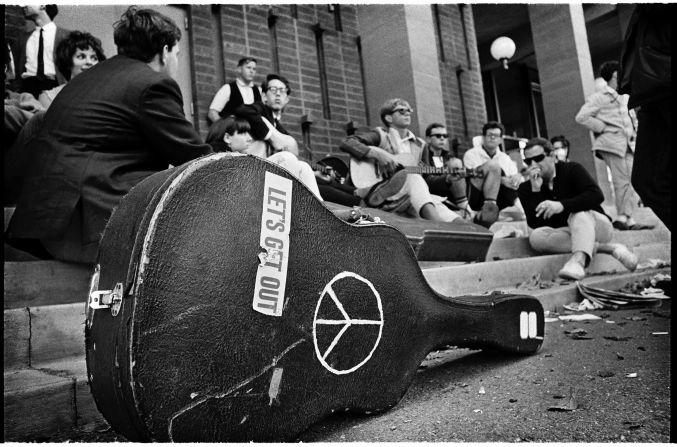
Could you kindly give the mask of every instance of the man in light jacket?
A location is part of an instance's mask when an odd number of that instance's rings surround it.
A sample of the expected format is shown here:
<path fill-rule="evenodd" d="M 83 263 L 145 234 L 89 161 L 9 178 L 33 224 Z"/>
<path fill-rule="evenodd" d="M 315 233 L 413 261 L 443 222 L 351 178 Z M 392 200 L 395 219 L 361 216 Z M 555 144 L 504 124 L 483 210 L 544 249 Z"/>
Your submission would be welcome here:
<path fill-rule="evenodd" d="M 618 64 L 615 60 L 603 63 L 600 69 L 600 76 L 608 83 L 605 87 L 589 96 L 575 118 L 576 122 L 583 125 L 592 131 L 595 137 L 592 149 L 596 157 L 601 158 L 610 169 L 615 195 L 615 201 L 617 218 L 613 223 L 614 227 L 621 230 L 640 229 L 639 225 L 635 222 L 632 216 L 639 199 L 631 184 L 631 177 L 634 154 L 630 145 L 634 145 L 635 131 L 634 124 L 627 107 L 628 96 L 619 94 L 616 90 L 617 86 Z"/>

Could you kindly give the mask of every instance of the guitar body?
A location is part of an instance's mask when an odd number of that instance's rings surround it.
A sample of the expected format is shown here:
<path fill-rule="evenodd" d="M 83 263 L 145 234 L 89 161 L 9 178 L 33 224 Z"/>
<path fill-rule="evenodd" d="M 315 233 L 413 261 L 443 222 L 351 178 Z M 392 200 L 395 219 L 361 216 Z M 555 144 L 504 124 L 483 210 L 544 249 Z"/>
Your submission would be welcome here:
<path fill-rule="evenodd" d="M 383 180 L 384 178 L 381 174 L 372 160 L 358 160 L 351 156 L 350 163 L 350 169 L 351 179 L 354 185 L 358 188 L 369 187 Z M 394 154 L 393 156 L 398 163 L 404 166 L 417 166 L 418 162 L 412 154 Z"/>
<path fill-rule="evenodd" d="M 86 329 L 86 352 L 89 381 L 97 406 L 112 427 L 132 441 L 252 441 L 290 440 L 317 421 L 335 411 L 378 412 L 394 406 L 406 392 L 422 359 L 433 349 L 444 344 L 528 354 L 538 351 L 544 339 L 543 306 L 533 297 L 502 294 L 445 298 L 428 287 L 406 238 L 394 228 L 380 224 L 352 226 L 336 218 L 310 191 L 282 168 L 255 157 L 220 153 L 153 175 L 132 189 L 112 214 L 103 236 L 92 291 L 122 290 L 119 312 L 88 303 Z"/>

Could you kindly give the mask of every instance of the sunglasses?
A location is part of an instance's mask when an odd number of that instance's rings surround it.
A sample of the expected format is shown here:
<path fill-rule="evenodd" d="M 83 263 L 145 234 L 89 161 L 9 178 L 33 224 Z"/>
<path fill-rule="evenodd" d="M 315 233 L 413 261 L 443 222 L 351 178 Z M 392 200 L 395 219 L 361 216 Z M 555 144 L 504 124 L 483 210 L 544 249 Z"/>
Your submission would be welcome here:
<path fill-rule="evenodd" d="M 415 111 L 411 108 L 397 108 L 393 110 L 392 113 L 399 113 L 403 115 L 406 114 L 410 114 L 414 112 Z"/>
<path fill-rule="evenodd" d="M 431 134 L 431 137 L 444 138 L 448 138 L 448 134 Z"/>
<path fill-rule="evenodd" d="M 528 157 L 523 159 L 524 163 L 526 166 L 530 166 L 532 162 L 534 162 L 539 163 L 545 159 L 546 155 L 543 153 L 532 157 Z"/>

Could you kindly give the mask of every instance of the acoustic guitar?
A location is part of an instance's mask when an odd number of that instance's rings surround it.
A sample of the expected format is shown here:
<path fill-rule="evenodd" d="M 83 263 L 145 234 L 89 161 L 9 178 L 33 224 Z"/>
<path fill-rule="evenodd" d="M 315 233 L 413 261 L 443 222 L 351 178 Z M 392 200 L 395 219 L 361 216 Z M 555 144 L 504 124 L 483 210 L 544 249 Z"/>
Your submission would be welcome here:
<path fill-rule="evenodd" d="M 521 355 L 537 352 L 544 340 L 543 307 L 534 297 L 499 293 L 449 298 L 438 294 L 426 283 L 408 241 L 400 232 L 384 224 L 351 225 L 340 220 L 303 185 L 281 167 L 251 156 L 217 153 L 148 177 L 134 188 L 119 203 L 105 228 L 89 294 L 85 332 L 88 379 L 97 407 L 113 428 L 131 441 L 219 442 L 292 440 L 313 423 L 339 410 L 369 415 L 393 407 L 402 398 L 427 353 L 442 345 L 498 350 Z"/>
<path fill-rule="evenodd" d="M 430 166 L 420 166 L 418 161 L 410 154 L 394 154 L 393 156 L 403 170 L 409 173 L 416 174 L 451 174 L 462 178 L 471 177 L 483 177 L 483 171 L 476 169 L 472 169 L 460 168 L 450 169 L 446 167 L 438 168 Z M 350 162 L 350 173 L 353 184 L 358 188 L 369 187 L 383 180 L 384 178 L 377 165 L 371 160 L 361 160 L 351 157 Z"/>

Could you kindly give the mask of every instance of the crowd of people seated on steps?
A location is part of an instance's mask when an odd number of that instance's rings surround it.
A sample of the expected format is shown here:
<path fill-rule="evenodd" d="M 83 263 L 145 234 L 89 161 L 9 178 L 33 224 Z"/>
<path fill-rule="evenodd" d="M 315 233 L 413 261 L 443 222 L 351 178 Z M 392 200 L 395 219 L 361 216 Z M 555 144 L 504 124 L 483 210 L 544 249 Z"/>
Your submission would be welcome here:
<path fill-rule="evenodd" d="M 37 27 L 27 38 L 17 77 L 20 93 L 33 98 L 30 111 L 20 104 L 31 99 L 26 96 L 16 104 L 15 117 L 29 114 L 17 131 L 6 170 L 20 187 L 15 191 L 16 209 L 5 235 L 5 243 L 40 257 L 87 263 L 95 263 L 100 237 L 115 205 L 136 184 L 152 174 L 214 152 L 233 151 L 264 158 L 289 170 L 319 199 L 354 207 L 371 207 L 427 220 L 445 222 L 473 222 L 488 228 L 497 221 L 500 210 L 523 204 L 529 226 L 536 229 L 529 240 L 536 251 L 574 253 L 560 275 L 571 278 L 581 278 L 595 251 L 608 251 L 629 268 L 636 266 L 636 257 L 624 247 L 611 243 L 610 222 L 599 205 L 603 199 L 598 186 L 580 165 L 569 161 L 546 140 L 531 140 L 524 149 L 526 170 L 520 172 L 515 161 L 501 149 L 505 127 L 494 120 L 485 124 L 478 142 L 460 158 L 449 149 L 449 132 L 444 124 L 430 123 L 422 139 L 411 131 L 413 109 L 405 98 L 390 98 L 380 107 L 381 126 L 357 131 L 340 142 L 339 149 L 351 157 L 350 181 L 338 181 L 335 171 L 300 160 L 298 144 L 280 122 L 293 90 L 287 78 L 278 74 L 268 74 L 260 87 L 254 83 L 257 61 L 249 56 L 238 61 L 238 79 L 218 89 L 207 115 L 213 121 L 205 143 L 185 117 L 180 90 L 175 80 L 181 31 L 172 20 L 154 10 L 130 7 L 115 24 L 114 39 L 119 54 L 106 60 L 99 40 L 85 32 L 46 32 L 57 12 L 54 6 L 26 7 L 26 15 Z M 46 60 L 55 45 L 53 63 L 35 62 L 39 54 Z M 6 56 L 5 74 L 11 68 Z M 586 239 L 580 242 L 581 227 Z M 7 132 L 8 112 L 6 107 L 5 118 Z M 351 214 L 338 214 L 348 220 Z"/>

